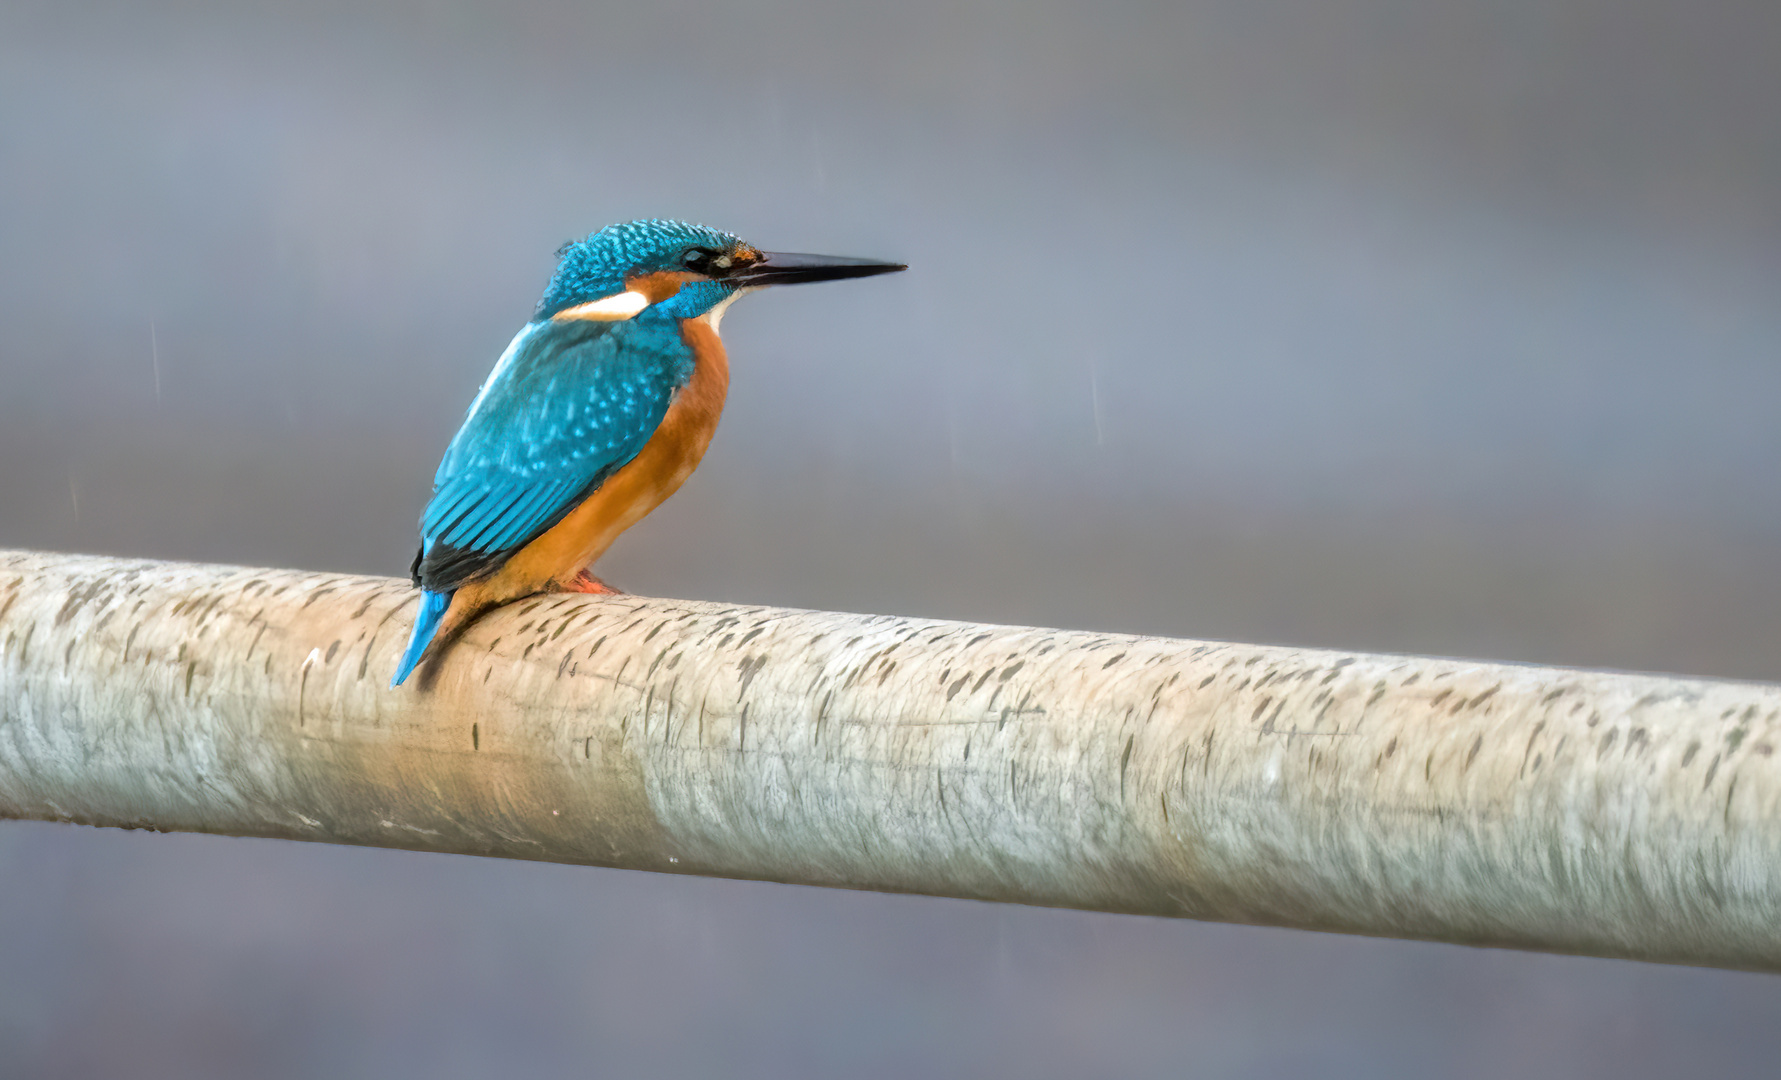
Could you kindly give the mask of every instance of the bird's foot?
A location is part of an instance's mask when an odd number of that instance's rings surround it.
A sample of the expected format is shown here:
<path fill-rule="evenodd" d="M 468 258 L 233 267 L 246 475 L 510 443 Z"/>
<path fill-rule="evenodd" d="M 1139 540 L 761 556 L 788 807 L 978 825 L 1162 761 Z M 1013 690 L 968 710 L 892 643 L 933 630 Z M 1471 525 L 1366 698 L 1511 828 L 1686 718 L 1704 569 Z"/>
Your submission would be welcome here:
<path fill-rule="evenodd" d="M 623 595 L 622 591 L 610 586 L 601 579 L 586 570 L 582 570 L 577 576 L 561 586 L 562 591 L 602 595 Z"/>

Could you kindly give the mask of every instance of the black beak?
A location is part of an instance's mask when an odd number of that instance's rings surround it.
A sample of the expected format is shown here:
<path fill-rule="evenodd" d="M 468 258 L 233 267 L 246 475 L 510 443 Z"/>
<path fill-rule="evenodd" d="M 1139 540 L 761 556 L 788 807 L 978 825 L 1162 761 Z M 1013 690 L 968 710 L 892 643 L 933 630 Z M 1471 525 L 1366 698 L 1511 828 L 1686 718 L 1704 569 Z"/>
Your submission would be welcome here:
<path fill-rule="evenodd" d="M 734 270 L 723 279 L 726 283 L 748 288 L 825 281 L 868 276 L 905 270 L 907 265 L 866 259 L 790 253 L 763 253 L 761 260 Z"/>

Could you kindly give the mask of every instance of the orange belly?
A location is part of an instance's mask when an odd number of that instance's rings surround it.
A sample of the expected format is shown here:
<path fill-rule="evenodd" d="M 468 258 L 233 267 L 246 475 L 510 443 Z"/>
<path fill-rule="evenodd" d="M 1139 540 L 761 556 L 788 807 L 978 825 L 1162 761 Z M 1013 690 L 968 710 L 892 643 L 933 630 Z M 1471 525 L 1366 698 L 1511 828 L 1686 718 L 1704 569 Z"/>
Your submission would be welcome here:
<path fill-rule="evenodd" d="M 459 588 L 442 623 L 442 631 L 460 626 L 493 605 L 566 585 L 607 550 L 615 539 L 674 493 L 697 467 L 716 429 L 726 397 L 729 378 L 727 358 L 717 333 L 707 317 L 681 321 L 682 336 L 693 351 L 695 365 L 691 380 L 681 388 L 654 434 L 637 456 L 610 476 L 601 486 L 557 524 L 519 550 L 492 575 Z"/>

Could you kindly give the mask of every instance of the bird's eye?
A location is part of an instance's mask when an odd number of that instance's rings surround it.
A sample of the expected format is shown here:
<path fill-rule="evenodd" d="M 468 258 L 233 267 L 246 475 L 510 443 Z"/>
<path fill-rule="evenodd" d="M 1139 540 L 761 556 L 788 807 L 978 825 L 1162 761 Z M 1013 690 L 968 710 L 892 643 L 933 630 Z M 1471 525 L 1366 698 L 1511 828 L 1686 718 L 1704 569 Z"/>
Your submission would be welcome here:
<path fill-rule="evenodd" d="M 694 248 L 688 250 L 683 256 L 683 262 L 688 268 L 695 269 L 701 268 L 709 258 L 712 253 L 706 249 Z"/>

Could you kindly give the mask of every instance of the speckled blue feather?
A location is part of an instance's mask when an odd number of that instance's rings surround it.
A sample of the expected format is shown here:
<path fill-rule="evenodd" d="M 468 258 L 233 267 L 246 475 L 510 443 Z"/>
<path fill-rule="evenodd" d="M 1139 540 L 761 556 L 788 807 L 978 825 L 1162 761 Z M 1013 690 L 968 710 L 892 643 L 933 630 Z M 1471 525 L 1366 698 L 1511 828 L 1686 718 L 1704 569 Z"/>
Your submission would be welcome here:
<path fill-rule="evenodd" d="M 666 413 L 675 392 L 692 375 L 693 357 L 675 320 L 651 313 L 628 322 L 547 322 L 528 324 L 497 366 L 444 455 L 435 478 L 435 492 L 421 520 L 424 548 L 430 556 L 440 545 L 454 549 L 461 572 L 422 582 L 428 589 L 450 589 L 535 538 L 642 450 Z"/>

